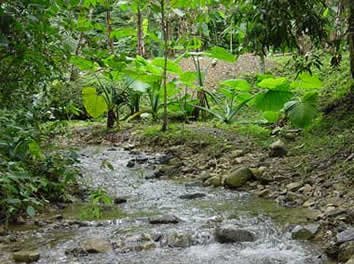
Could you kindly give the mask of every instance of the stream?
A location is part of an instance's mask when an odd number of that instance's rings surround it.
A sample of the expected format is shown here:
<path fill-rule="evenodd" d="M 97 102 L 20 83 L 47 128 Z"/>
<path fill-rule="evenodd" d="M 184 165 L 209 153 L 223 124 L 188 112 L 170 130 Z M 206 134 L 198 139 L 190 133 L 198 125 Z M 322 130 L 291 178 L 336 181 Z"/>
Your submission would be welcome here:
<path fill-rule="evenodd" d="M 80 220 L 85 205 L 74 204 L 62 212 L 55 212 L 65 217 L 40 228 L 18 231 L 20 235 L 10 243 L 0 243 L 0 263 L 12 263 L 12 252 L 19 250 L 38 250 L 41 258 L 35 263 L 48 264 L 56 263 L 79 264 L 90 263 L 111 264 L 120 263 L 125 264 L 142 263 L 151 264 L 164 263 L 173 264 L 182 263 L 225 264 L 229 263 L 246 264 L 313 264 L 328 263 L 325 256 L 314 244 L 293 240 L 289 232 L 284 231 L 284 225 L 277 222 L 259 209 L 268 205 L 253 206 L 259 202 L 253 197 L 246 193 L 216 188 L 203 187 L 199 184 L 189 181 L 156 179 L 152 176 L 165 157 L 161 154 L 149 154 L 102 146 L 90 146 L 79 150 L 80 160 L 79 166 L 82 172 L 81 184 L 93 188 L 104 188 L 113 197 L 125 197 L 127 202 L 116 205 L 103 212 L 104 217 L 99 220 Z M 246 230 L 254 235 L 254 241 L 230 243 L 219 243 L 215 237 L 215 228 L 225 225 Z M 101 239 L 109 242 L 113 249 L 99 254 L 82 254 L 79 249 L 81 244 L 92 239 Z M 150 219 L 166 215 L 175 217 L 178 223 L 152 224 Z M 285 215 L 287 209 L 279 209 L 279 218 Z M 102 164 L 111 164 L 115 169 L 103 168 Z M 301 218 L 301 213 L 294 218 Z M 289 211 L 289 216 L 294 215 Z"/>

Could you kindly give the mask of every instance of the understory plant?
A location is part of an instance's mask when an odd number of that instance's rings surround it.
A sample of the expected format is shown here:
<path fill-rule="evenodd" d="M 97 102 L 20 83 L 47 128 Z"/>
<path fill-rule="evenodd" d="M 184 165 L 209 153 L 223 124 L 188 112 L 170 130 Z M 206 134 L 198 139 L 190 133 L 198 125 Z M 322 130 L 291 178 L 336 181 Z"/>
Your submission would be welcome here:
<path fill-rule="evenodd" d="M 322 82 L 318 78 L 307 73 L 301 73 L 298 80 L 290 82 L 285 78 L 275 78 L 270 75 L 261 75 L 257 76 L 257 85 L 253 90 L 246 80 L 237 79 L 233 80 L 227 80 L 220 83 L 220 87 L 217 93 L 208 92 L 208 94 L 215 104 L 214 108 L 210 109 L 199 106 L 195 106 L 202 110 L 207 112 L 218 118 L 221 122 L 230 123 L 235 119 L 242 108 L 248 105 L 262 111 L 266 120 L 273 123 L 278 121 L 283 112 L 293 125 L 300 128 L 304 128 L 310 125 L 318 113 L 317 108 L 318 89 L 322 86 Z"/>
<path fill-rule="evenodd" d="M 15 112 L 16 111 L 0 110 L 0 222 L 5 221 L 7 224 L 11 218 L 19 214 L 26 213 L 30 216 L 34 216 L 37 210 L 50 202 L 65 201 L 68 197 L 68 187 L 75 182 L 77 170 L 72 166 L 77 160 L 74 152 L 49 151 L 44 148 L 41 143 L 47 140 L 46 133 L 41 127 L 35 111 L 24 110 Z"/>

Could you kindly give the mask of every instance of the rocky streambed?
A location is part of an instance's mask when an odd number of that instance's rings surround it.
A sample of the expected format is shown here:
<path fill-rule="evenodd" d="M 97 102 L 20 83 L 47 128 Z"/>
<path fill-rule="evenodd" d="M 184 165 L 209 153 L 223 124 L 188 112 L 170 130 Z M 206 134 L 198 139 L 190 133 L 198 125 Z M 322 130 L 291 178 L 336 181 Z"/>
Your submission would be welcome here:
<path fill-rule="evenodd" d="M 171 157 L 161 154 L 152 155 L 131 150 L 100 146 L 89 146 L 80 151 L 80 167 L 82 172 L 81 185 L 90 188 L 104 188 L 115 200 L 115 204 L 104 208 L 103 215 L 99 220 L 83 220 L 85 213 L 88 209 L 87 205 L 75 204 L 53 213 L 49 217 L 35 220 L 31 225 L 0 235 L 0 263 L 14 263 L 14 261 L 33 262 L 46 264 L 53 263 L 113 263 L 204 263 L 281 264 L 330 263 L 325 255 L 316 244 L 305 241 L 309 237 L 315 237 L 319 229 L 319 225 L 307 223 L 308 215 L 305 209 L 292 209 L 282 208 L 269 201 L 260 200 L 245 192 L 233 191 L 221 188 L 203 187 L 200 182 L 165 179 L 155 173 L 161 173 L 161 164 L 167 163 Z M 276 217 L 272 220 L 269 214 Z"/>

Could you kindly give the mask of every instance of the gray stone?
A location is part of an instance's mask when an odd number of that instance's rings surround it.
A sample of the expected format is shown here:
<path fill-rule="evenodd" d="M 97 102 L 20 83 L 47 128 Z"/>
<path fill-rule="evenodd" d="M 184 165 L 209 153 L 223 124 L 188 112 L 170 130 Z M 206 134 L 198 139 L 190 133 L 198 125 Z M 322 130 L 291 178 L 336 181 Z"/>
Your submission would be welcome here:
<path fill-rule="evenodd" d="M 40 257 L 40 253 L 37 251 L 18 251 L 13 254 L 13 258 L 15 262 L 22 262 L 29 263 L 33 262 L 38 261 Z"/>
<path fill-rule="evenodd" d="M 253 173 L 252 172 L 249 168 L 245 167 L 241 167 L 234 172 L 227 176 L 226 175 L 225 182 L 225 183 L 228 187 L 233 188 L 237 188 L 242 186 L 253 177 Z"/>
<path fill-rule="evenodd" d="M 175 232 L 173 233 L 168 235 L 167 242 L 168 240 L 167 245 L 170 247 L 186 248 L 190 246 L 192 242 L 191 235 Z"/>
<path fill-rule="evenodd" d="M 200 198 L 202 198 L 206 196 L 206 194 L 202 193 L 192 193 L 188 194 L 185 194 L 178 197 L 181 199 L 190 200 Z"/>
<path fill-rule="evenodd" d="M 267 184 L 273 181 L 274 181 L 273 177 L 266 173 L 267 172 L 267 168 L 265 167 L 261 167 L 259 168 L 255 168 L 251 169 L 254 178 L 263 184 Z"/>
<path fill-rule="evenodd" d="M 112 250 L 112 244 L 109 242 L 105 240 L 101 239 L 90 239 L 80 243 L 82 253 L 83 252 L 90 253 L 104 253 Z"/>
<path fill-rule="evenodd" d="M 344 231 L 337 234 L 337 243 L 339 243 L 339 244 L 351 241 L 354 241 L 354 228 L 349 228 L 351 229 L 348 229 Z"/>
<path fill-rule="evenodd" d="M 300 189 L 303 185 L 303 183 L 301 182 L 294 182 L 289 184 L 285 187 L 290 191 L 296 191 Z"/>
<path fill-rule="evenodd" d="M 218 187 L 222 185 L 222 178 L 219 176 L 214 176 L 209 178 L 202 184 L 205 186 L 209 186 Z"/>
<path fill-rule="evenodd" d="M 299 225 L 297 226 L 292 230 L 291 235 L 292 239 L 299 240 L 309 240 L 313 239 L 318 232 L 320 228 L 321 227 L 317 224 L 310 224 L 312 225 L 301 226 Z"/>
<path fill-rule="evenodd" d="M 288 151 L 287 150 L 285 144 L 280 140 L 279 140 L 270 145 L 270 149 L 269 156 L 272 157 L 282 157 L 286 156 Z"/>
<path fill-rule="evenodd" d="M 341 262 L 346 262 L 351 259 L 354 255 L 354 241 L 351 241 L 349 242 L 344 243 L 339 247 L 338 260 Z"/>
<path fill-rule="evenodd" d="M 215 233 L 215 238 L 217 242 L 224 243 L 245 242 L 252 242 L 256 240 L 256 239 L 255 235 L 251 232 L 246 230 L 237 228 L 237 227 L 230 225 L 227 225 L 216 228 Z"/>
<path fill-rule="evenodd" d="M 180 222 L 182 220 L 177 217 L 173 215 L 165 215 L 161 216 L 154 216 L 149 218 L 149 223 L 152 224 L 176 224 Z"/>
<path fill-rule="evenodd" d="M 346 264 L 354 264 L 354 254 L 351 259 L 346 262 Z"/>

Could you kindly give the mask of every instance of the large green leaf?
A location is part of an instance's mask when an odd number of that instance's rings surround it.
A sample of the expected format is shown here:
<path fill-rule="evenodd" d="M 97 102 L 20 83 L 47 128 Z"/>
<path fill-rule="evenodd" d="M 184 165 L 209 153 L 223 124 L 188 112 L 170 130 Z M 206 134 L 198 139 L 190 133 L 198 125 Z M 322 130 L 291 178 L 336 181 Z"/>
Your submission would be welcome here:
<path fill-rule="evenodd" d="M 102 115 L 106 112 L 108 107 L 103 96 L 99 95 L 97 95 L 96 89 L 93 87 L 87 87 L 82 90 L 83 102 L 84 105 L 87 112 L 91 117 L 96 118 L 100 117 Z"/>
<path fill-rule="evenodd" d="M 70 58 L 70 62 L 76 66 L 81 70 L 83 71 L 92 70 L 96 70 L 96 64 L 91 61 L 78 56 L 73 56 Z"/>
<path fill-rule="evenodd" d="M 182 68 L 176 63 L 170 60 L 167 60 L 167 72 L 178 74 L 181 74 L 182 72 Z M 160 68 L 160 69 L 164 69 L 165 62 L 164 58 L 156 58 L 150 63 L 153 65 Z"/>
<path fill-rule="evenodd" d="M 282 78 L 266 78 L 264 79 L 260 82 L 258 84 L 259 87 L 267 89 L 285 90 L 289 87 L 288 82 L 286 78 L 280 77 Z"/>
<path fill-rule="evenodd" d="M 243 91 L 250 91 L 251 89 L 250 85 L 249 84 L 246 80 L 239 79 L 235 79 L 233 80 L 228 80 L 221 82 L 221 84 L 232 88 L 236 90 Z"/>
<path fill-rule="evenodd" d="M 276 112 L 281 110 L 286 102 L 287 102 L 293 97 L 293 93 L 289 92 L 290 91 L 273 90 L 269 90 L 269 91 L 259 94 L 255 97 L 255 104 L 257 108 L 263 111 L 272 111 Z"/>
<path fill-rule="evenodd" d="M 143 93 L 147 91 L 147 89 L 151 86 L 148 83 L 137 80 L 135 80 L 130 86 L 134 91 Z"/>
<path fill-rule="evenodd" d="M 266 111 L 263 115 L 266 120 L 272 123 L 273 123 L 277 122 L 280 118 L 280 112 Z"/>
<path fill-rule="evenodd" d="M 213 58 L 222 60 L 227 62 L 234 63 L 235 63 L 236 59 L 235 56 L 223 48 L 219 47 L 214 47 L 212 48 L 206 52 L 206 55 Z"/>
<path fill-rule="evenodd" d="M 309 73 L 305 72 L 299 76 L 300 78 L 300 80 L 293 82 L 291 85 L 292 88 L 309 89 L 316 89 L 321 88 L 323 84 L 319 79 L 318 77 L 310 75 Z"/>
<path fill-rule="evenodd" d="M 303 128 L 307 127 L 311 124 L 313 120 L 317 115 L 318 112 L 315 105 L 312 103 L 304 101 L 292 101 L 285 105 L 285 110 L 289 119 L 296 127 Z"/>

